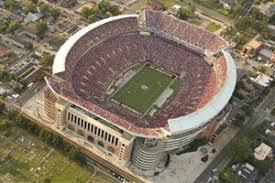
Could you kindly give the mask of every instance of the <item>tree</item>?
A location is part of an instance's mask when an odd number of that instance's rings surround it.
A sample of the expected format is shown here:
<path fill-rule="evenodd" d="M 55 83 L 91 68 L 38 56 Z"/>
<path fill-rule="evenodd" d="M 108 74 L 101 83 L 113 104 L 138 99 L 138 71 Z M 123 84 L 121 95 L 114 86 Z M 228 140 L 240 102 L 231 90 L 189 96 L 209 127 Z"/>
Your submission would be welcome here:
<path fill-rule="evenodd" d="M 250 146 L 250 142 L 248 138 L 246 137 L 238 137 L 234 139 L 230 145 L 229 149 L 229 153 L 233 161 L 233 162 L 237 162 L 244 161 L 249 158 L 249 157 L 252 153 L 252 150 Z"/>
<path fill-rule="evenodd" d="M 40 59 L 39 64 L 42 65 L 46 66 L 52 63 L 54 59 L 54 56 L 50 54 L 47 54 L 43 55 Z"/>
<path fill-rule="evenodd" d="M 260 12 L 259 8 L 253 6 L 250 10 L 249 14 L 254 18 L 258 20 L 264 20 L 264 15 Z"/>
<path fill-rule="evenodd" d="M 17 125 L 21 125 L 23 121 L 23 120 L 22 116 L 18 113 L 16 112 L 15 120 L 14 120 Z"/>
<path fill-rule="evenodd" d="M 11 121 L 4 119 L 2 120 L 0 120 L 0 131 L 4 131 L 10 128 L 11 126 L 12 128 L 12 124 Z"/>
<path fill-rule="evenodd" d="M 44 183 L 51 183 L 51 181 L 50 177 L 47 177 L 44 181 Z"/>
<path fill-rule="evenodd" d="M 5 109 L 5 103 L 2 103 L 1 101 L 0 106 L 0 113 L 2 113 Z"/>
<path fill-rule="evenodd" d="M 15 121 L 13 120 L 15 120 L 17 115 L 17 111 L 13 110 L 8 111 L 8 114 L 7 115 L 9 120 Z"/>
<path fill-rule="evenodd" d="M 4 3 L 4 7 L 10 10 L 13 10 L 18 8 L 18 3 L 14 0 L 5 0 Z"/>
<path fill-rule="evenodd" d="M 258 32 L 261 33 L 268 33 L 268 31 L 267 22 L 263 20 L 257 20 L 256 18 L 248 16 L 243 16 L 245 17 L 242 17 L 235 22 L 235 27 L 240 31 L 245 32 L 253 30 Z"/>
<path fill-rule="evenodd" d="M 30 42 L 24 42 L 24 47 L 26 50 L 30 50 L 33 49 L 33 44 Z"/>
<path fill-rule="evenodd" d="M 178 15 L 178 19 L 179 18 L 182 20 L 187 20 L 189 17 L 186 12 L 185 12 L 183 8 L 182 7 L 179 11 L 177 17 Z"/>
<path fill-rule="evenodd" d="M 249 105 L 244 105 L 246 106 L 242 106 L 241 109 L 247 114 L 245 115 L 250 115 L 254 112 L 254 108 L 253 107 Z"/>
<path fill-rule="evenodd" d="M 232 172 L 231 170 L 227 169 L 227 170 L 223 172 L 222 177 L 223 180 L 227 183 L 240 183 L 241 181 L 240 182 L 240 177 Z"/>
<path fill-rule="evenodd" d="M 46 22 L 42 21 L 42 22 L 37 23 L 35 29 L 36 27 L 36 34 L 40 39 L 44 38 L 44 37 L 46 34 L 48 30 L 48 26 Z"/>
<path fill-rule="evenodd" d="M 23 2 L 23 10 L 27 13 L 32 12 L 30 13 L 35 13 L 36 11 L 36 4 L 29 0 L 27 0 Z"/>
<path fill-rule="evenodd" d="M 43 3 L 42 2 L 39 6 L 39 10 L 41 14 L 46 15 L 49 11 L 49 6 L 47 4 Z"/>
<path fill-rule="evenodd" d="M 19 21 L 17 20 L 11 20 L 8 25 L 6 32 L 11 33 L 12 33 L 16 30 L 21 27 L 21 25 Z"/>
<path fill-rule="evenodd" d="M 91 9 L 87 7 L 83 7 L 81 10 L 81 16 L 85 18 L 86 19 L 90 18 L 88 17 L 91 16 L 93 13 L 92 9 Z"/>
<path fill-rule="evenodd" d="M 259 170 L 259 172 L 262 176 L 266 176 L 265 175 L 269 170 L 271 166 L 272 162 L 271 162 L 268 160 L 256 160 L 255 159 L 254 164 L 257 170 Z"/>
<path fill-rule="evenodd" d="M 120 14 L 121 12 L 119 11 L 119 7 L 115 5 L 111 5 L 110 1 L 108 0 L 104 0 L 102 1 L 97 5 L 98 13 L 99 16 L 115 16 Z"/>
<path fill-rule="evenodd" d="M 50 13 L 50 15 L 53 19 L 55 22 L 57 19 L 60 15 L 60 11 L 57 9 L 52 9 Z"/>

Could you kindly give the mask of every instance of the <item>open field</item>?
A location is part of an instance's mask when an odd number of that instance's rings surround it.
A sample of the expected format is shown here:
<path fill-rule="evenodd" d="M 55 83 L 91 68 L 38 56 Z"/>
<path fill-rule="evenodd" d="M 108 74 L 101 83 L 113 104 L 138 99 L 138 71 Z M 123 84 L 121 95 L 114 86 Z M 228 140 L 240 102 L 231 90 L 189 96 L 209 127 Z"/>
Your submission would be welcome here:
<path fill-rule="evenodd" d="M 206 28 L 208 31 L 213 32 L 214 32 L 221 28 L 221 26 L 220 25 L 213 22 L 212 22 L 208 24 Z"/>
<path fill-rule="evenodd" d="M 48 181 L 52 183 L 74 183 L 89 182 L 93 179 L 97 179 L 101 180 L 103 174 L 106 178 L 112 180 L 111 182 L 116 182 L 117 181 L 107 174 L 105 174 L 100 170 L 94 167 L 84 167 L 69 159 L 61 153 L 52 148 L 48 145 L 36 138 L 31 135 L 20 129 L 16 129 L 9 137 L 0 136 L 0 183 L 25 182 L 23 183 L 31 182 L 31 183 Z"/>
<path fill-rule="evenodd" d="M 122 104 L 126 105 L 135 110 L 143 114 L 144 114 L 168 86 L 173 80 L 174 79 L 170 77 L 165 74 L 150 67 L 146 66 L 145 66 L 129 81 L 113 96 L 113 99 L 117 101 Z"/>

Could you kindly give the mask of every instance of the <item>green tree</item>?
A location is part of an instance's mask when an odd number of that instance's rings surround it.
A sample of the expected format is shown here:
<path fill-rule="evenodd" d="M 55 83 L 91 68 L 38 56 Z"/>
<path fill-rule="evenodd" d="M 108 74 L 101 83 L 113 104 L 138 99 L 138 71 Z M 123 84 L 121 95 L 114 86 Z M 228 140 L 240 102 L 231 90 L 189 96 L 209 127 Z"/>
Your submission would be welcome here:
<path fill-rule="evenodd" d="M 29 0 L 27 0 L 23 2 L 23 9 L 27 14 L 28 12 L 35 13 L 36 11 L 36 4 Z"/>
<path fill-rule="evenodd" d="M 17 30 L 17 29 L 21 27 L 21 25 L 19 21 L 17 20 L 11 20 L 8 25 L 6 32 L 11 33 L 12 33 Z"/>
<path fill-rule="evenodd" d="M 24 48 L 27 50 L 29 50 L 33 49 L 33 44 L 30 42 L 25 42 L 24 44 Z"/>
<path fill-rule="evenodd" d="M 37 23 L 35 28 L 36 30 L 36 34 L 40 39 L 44 38 L 44 37 L 46 34 L 48 30 L 48 26 L 46 22 L 42 21 L 42 22 Z"/>
<path fill-rule="evenodd" d="M 44 15 L 46 15 L 49 11 L 49 6 L 47 4 L 43 3 L 42 2 L 39 6 L 40 13 Z"/>
<path fill-rule="evenodd" d="M 188 15 L 182 7 L 179 11 L 177 17 L 178 15 L 178 19 L 179 18 L 182 20 L 186 20 L 190 17 Z"/>
<path fill-rule="evenodd" d="M 8 114 L 7 115 L 9 120 L 15 121 L 13 120 L 15 120 L 17 115 L 17 111 L 13 110 L 8 111 Z"/>
<path fill-rule="evenodd" d="M 118 6 L 114 5 L 111 4 L 109 0 L 104 0 L 100 2 L 97 6 L 99 16 L 115 16 L 120 14 L 121 13 Z"/>
<path fill-rule="evenodd" d="M 0 106 L 0 113 L 2 113 L 5 109 L 5 103 L 2 103 L 1 101 Z"/>
<path fill-rule="evenodd" d="M 12 124 L 11 121 L 4 119 L 2 120 L 0 120 L 0 131 L 4 131 L 10 128 L 11 126 L 12 128 Z"/>
<path fill-rule="evenodd" d="M 4 3 L 4 7 L 10 10 L 13 10 L 18 8 L 18 3 L 14 0 L 5 0 Z"/>
<path fill-rule="evenodd" d="M 246 137 L 236 137 L 231 143 L 229 149 L 229 154 L 234 162 L 244 161 L 247 160 L 252 153 L 252 150 L 250 146 L 250 142 L 248 138 Z"/>
<path fill-rule="evenodd" d="M 57 9 L 52 9 L 50 13 L 50 15 L 53 19 L 55 22 L 57 19 L 60 15 L 60 11 Z"/>
<path fill-rule="evenodd" d="M 271 167 L 272 162 L 271 162 L 268 160 L 256 160 L 255 159 L 254 164 L 257 170 L 259 170 L 259 172 L 262 176 L 266 176 L 265 175 L 269 170 Z"/>
<path fill-rule="evenodd" d="M 85 18 L 86 19 L 90 18 L 88 17 L 91 16 L 93 13 L 92 9 L 91 9 L 87 7 L 83 7 L 81 10 L 81 16 Z"/>
<path fill-rule="evenodd" d="M 54 56 L 50 54 L 46 54 L 42 56 L 39 61 L 40 65 L 42 65 L 46 66 L 52 63 L 54 59 Z"/>
<path fill-rule="evenodd" d="M 258 20 L 264 20 L 264 15 L 260 12 L 259 8 L 253 6 L 250 10 L 249 14 L 251 14 L 249 15 Z"/>
<path fill-rule="evenodd" d="M 44 181 L 44 183 L 51 183 L 51 180 L 48 176 Z"/>
<path fill-rule="evenodd" d="M 240 183 L 241 181 L 240 182 L 240 177 L 232 172 L 232 171 L 228 169 L 224 171 L 222 175 L 222 179 L 227 183 Z"/>
<path fill-rule="evenodd" d="M 17 125 L 22 125 L 23 119 L 21 115 L 15 111 L 15 117 L 12 118 L 16 118 L 14 120 Z"/>

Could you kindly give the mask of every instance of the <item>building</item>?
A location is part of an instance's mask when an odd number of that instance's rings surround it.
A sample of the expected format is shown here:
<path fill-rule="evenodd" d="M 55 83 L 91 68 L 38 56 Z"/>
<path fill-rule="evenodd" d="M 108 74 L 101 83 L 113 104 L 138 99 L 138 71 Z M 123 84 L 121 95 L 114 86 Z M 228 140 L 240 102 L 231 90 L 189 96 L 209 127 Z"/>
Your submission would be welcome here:
<path fill-rule="evenodd" d="M 223 7 L 224 8 L 228 10 L 232 10 L 234 7 L 236 3 L 236 0 L 219 0 L 219 2 Z"/>
<path fill-rule="evenodd" d="M 42 17 L 42 14 L 38 13 L 33 14 L 35 13 L 31 13 L 29 12 L 24 19 L 24 21 L 25 23 L 34 22 L 38 20 Z"/>
<path fill-rule="evenodd" d="M 25 47 L 26 41 L 21 38 L 20 36 L 14 35 L 12 36 L 4 36 L 3 35 L 2 40 L 11 47 L 17 49 L 24 49 Z"/>
<path fill-rule="evenodd" d="M 264 160 L 267 158 L 265 157 L 271 156 L 272 152 L 272 147 L 271 147 L 264 143 L 261 143 L 254 151 L 254 155 L 255 159 L 260 160 Z"/>
<path fill-rule="evenodd" d="M 269 21 L 270 21 L 274 18 L 275 12 L 275 3 L 273 2 L 268 2 L 264 4 L 263 2 L 259 7 L 260 10 L 267 19 Z"/>
<path fill-rule="evenodd" d="M 256 59 L 261 60 L 268 61 L 272 62 L 275 61 L 275 52 L 268 48 L 264 48 L 260 50 L 258 54 L 258 58 Z"/>
<path fill-rule="evenodd" d="M 87 140 L 87 144 L 101 151 L 102 156 L 107 156 L 116 164 L 127 167 L 136 172 L 151 175 L 164 169 L 170 152 L 188 144 L 200 135 L 206 134 L 210 137 L 217 125 L 208 126 L 209 122 L 219 124 L 224 122 L 228 113 L 224 109 L 230 100 L 236 84 L 236 70 L 234 61 L 227 49 L 229 44 L 222 38 L 179 19 L 161 12 L 147 10 L 141 15 L 122 15 L 101 20 L 90 25 L 76 33 L 63 44 L 57 53 L 54 61 L 52 77 L 45 78 L 48 88 L 45 94 L 45 110 L 49 118 L 53 119 L 56 127 L 62 130 L 70 130 L 73 134 Z M 156 91 L 151 87 L 165 82 L 170 83 L 164 87 L 145 108 L 139 102 L 150 101 L 143 97 L 149 95 L 149 91 Z M 156 75 L 145 80 L 152 84 L 146 84 L 144 79 L 139 78 L 139 72 L 149 72 Z M 133 92 L 128 92 L 126 83 L 131 84 L 132 81 L 133 86 L 137 86 Z M 126 96 L 142 97 L 140 100 L 122 99 Z M 158 78 L 154 82 L 152 78 Z"/>
<path fill-rule="evenodd" d="M 10 51 L 10 49 L 0 42 L 0 57 L 1 57 L 9 53 Z"/>
<path fill-rule="evenodd" d="M 36 34 L 34 29 L 31 28 L 35 25 L 32 25 L 32 27 L 22 27 L 15 32 L 15 34 L 25 41 L 28 42 L 35 42 L 39 39 L 38 38 Z"/>
<path fill-rule="evenodd" d="M 251 80 L 263 87 L 267 87 L 271 84 L 274 79 L 262 73 L 256 73 L 259 75 L 255 78 L 250 78 Z"/>
<path fill-rule="evenodd" d="M 263 45 L 262 43 L 258 41 L 253 39 L 254 40 L 252 40 L 245 45 L 244 46 L 242 50 L 242 54 L 246 57 L 250 56 L 251 57 L 252 57 L 261 49 Z"/>

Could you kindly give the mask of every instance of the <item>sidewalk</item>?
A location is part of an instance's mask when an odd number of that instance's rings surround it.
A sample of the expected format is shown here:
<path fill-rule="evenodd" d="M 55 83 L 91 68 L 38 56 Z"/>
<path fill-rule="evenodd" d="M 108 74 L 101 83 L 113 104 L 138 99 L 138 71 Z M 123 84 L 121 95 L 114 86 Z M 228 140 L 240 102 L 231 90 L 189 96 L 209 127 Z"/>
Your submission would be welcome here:
<path fill-rule="evenodd" d="M 167 169 L 159 175 L 151 177 L 145 177 L 150 181 L 158 183 L 169 182 L 174 183 L 193 183 L 196 179 L 207 167 L 223 148 L 224 146 L 228 144 L 238 131 L 236 128 L 230 127 L 226 127 L 219 137 L 215 142 L 214 145 L 207 145 L 199 147 L 197 151 L 189 153 L 178 155 L 171 155 L 171 160 Z M 208 161 L 204 163 L 200 159 L 206 155 L 204 152 L 206 148 L 209 156 Z M 214 147 L 217 150 L 214 154 L 211 152 Z"/>

